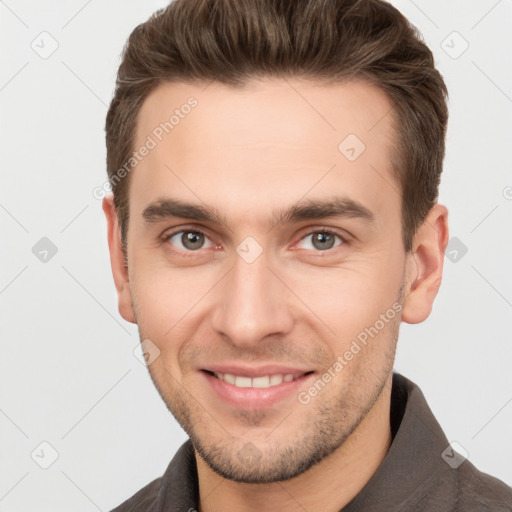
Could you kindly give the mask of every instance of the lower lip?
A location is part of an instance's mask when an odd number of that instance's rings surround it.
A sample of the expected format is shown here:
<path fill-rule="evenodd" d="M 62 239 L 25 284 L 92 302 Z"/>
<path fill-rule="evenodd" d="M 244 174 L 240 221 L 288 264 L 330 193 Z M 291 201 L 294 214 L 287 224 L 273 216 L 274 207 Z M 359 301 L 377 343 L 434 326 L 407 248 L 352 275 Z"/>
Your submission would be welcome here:
<path fill-rule="evenodd" d="M 201 373 L 211 388 L 217 396 L 230 405 L 238 409 L 251 410 L 263 410 L 277 404 L 292 395 L 296 397 L 298 388 L 302 386 L 309 380 L 314 377 L 314 373 L 302 376 L 292 381 L 286 382 L 266 388 L 256 388 L 252 387 L 242 388 L 226 382 L 202 370 Z"/>

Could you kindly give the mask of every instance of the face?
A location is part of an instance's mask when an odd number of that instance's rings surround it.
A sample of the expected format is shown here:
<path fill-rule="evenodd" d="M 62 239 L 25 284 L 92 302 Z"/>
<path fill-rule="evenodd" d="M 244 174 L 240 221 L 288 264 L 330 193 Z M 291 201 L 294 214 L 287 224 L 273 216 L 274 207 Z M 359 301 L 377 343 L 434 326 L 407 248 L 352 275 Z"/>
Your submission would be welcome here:
<path fill-rule="evenodd" d="M 137 322 L 141 340 L 150 340 L 150 353 L 159 354 L 149 365 L 150 375 L 165 403 L 193 441 L 196 450 L 212 469 L 224 477 L 243 482 L 270 482 L 296 476 L 341 446 L 380 398 L 392 369 L 407 280 L 407 260 L 401 237 L 401 199 L 391 169 L 392 134 L 391 103 L 382 91 L 362 82 L 326 85 L 306 81 L 267 79 L 236 90 L 220 84 L 177 83 L 160 85 L 146 100 L 139 114 L 135 147 L 141 147 L 151 138 L 157 143 L 131 172 L 129 224 L 127 241 L 128 273 L 120 292 L 120 311 L 127 320 Z M 177 109 L 181 112 L 171 130 L 157 130 Z M 190 98 L 196 99 L 194 108 L 182 108 Z"/>

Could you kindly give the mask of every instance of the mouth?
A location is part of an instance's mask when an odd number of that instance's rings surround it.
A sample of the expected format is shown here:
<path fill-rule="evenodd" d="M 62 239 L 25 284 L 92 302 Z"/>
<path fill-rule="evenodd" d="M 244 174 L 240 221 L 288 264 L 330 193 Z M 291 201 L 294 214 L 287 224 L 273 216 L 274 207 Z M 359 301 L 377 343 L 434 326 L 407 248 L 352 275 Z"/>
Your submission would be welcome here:
<path fill-rule="evenodd" d="M 249 371 L 240 370 L 235 373 L 232 369 L 230 373 L 205 369 L 199 372 L 202 376 L 214 399 L 220 399 L 222 403 L 238 410 L 265 410 L 282 403 L 286 401 L 290 402 L 294 400 L 298 401 L 297 396 L 300 387 L 307 385 L 308 381 L 314 377 L 315 371 L 303 371 L 287 369 L 280 373 L 276 371 L 260 372 L 249 376 Z"/>
<path fill-rule="evenodd" d="M 263 389 L 280 385 L 284 382 L 289 382 L 297 380 L 306 375 L 313 373 L 313 371 L 296 373 L 261 375 L 263 376 L 253 377 L 225 373 L 215 372 L 207 370 L 202 370 L 207 373 L 227 383 L 240 388 L 254 388 Z"/>

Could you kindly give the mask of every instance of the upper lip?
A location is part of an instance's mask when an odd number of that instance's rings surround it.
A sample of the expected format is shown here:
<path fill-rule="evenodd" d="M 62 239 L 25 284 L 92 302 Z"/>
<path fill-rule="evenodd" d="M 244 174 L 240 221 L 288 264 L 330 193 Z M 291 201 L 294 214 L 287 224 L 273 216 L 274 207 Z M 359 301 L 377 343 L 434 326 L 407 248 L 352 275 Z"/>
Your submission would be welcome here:
<path fill-rule="evenodd" d="M 270 375 L 275 375 L 280 374 L 285 375 L 289 374 L 298 375 L 307 373 L 313 371 L 310 369 L 306 369 L 298 367 L 286 366 L 273 364 L 269 364 L 255 367 L 256 366 L 248 366 L 237 364 L 214 364 L 200 369 L 216 373 L 229 374 L 248 377 L 252 378 Z"/>

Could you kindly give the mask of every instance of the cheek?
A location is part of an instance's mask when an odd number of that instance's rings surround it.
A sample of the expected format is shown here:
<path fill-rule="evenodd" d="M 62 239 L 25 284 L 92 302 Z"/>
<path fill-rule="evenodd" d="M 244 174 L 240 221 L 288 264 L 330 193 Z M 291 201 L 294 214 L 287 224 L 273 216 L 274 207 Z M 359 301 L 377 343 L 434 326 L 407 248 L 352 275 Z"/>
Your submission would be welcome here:
<path fill-rule="evenodd" d="M 158 264 L 137 267 L 131 280 L 132 297 L 141 321 L 137 323 L 140 329 L 144 328 L 147 333 L 161 339 L 170 336 L 182 321 L 186 322 L 187 316 L 193 315 L 200 303 L 212 288 L 213 276 L 198 267 L 194 269 L 170 269 L 167 265 L 162 265 Z"/>
<path fill-rule="evenodd" d="M 183 332 L 183 327 L 186 323 L 187 313 L 191 308 L 184 294 L 177 293 L 176 282 L 172 288 L 169 281 L 158 277 L 155 273 L 149 272 L 145 275 L 139 274 L 139 279 L 131 283 L 132 297 L 137 317 L 137 324 L 141 340 L 150 340 L 150 347 L 157 346 L 158 355 L 148 368 L 154 383 L 157 387 L 174 386 L 177 382 L 181 382 L 181 372 L 178 362 L 178 356 L 184 342 L 187 338 Z M 167 388 L 162 391 L 171 392 Z"/>
<path fill-rule="evenodd" d="M 328 338 L 334 337 L 337 341 L 337 351 L 344 349 L 344 345 L 359 335 L 365 328 L 369 328 L 393 307 L 398 298 L 402 276 L 399 265 L 395 262 L 393 267 L 387 266 L 379 255 L 375 257 L 334 268 L 310 269 L 299 277 L 288 277 L 294 289 L 315 318 L 323 324 Z M 312 318 L 311 313 L 307 316 Z"/>

